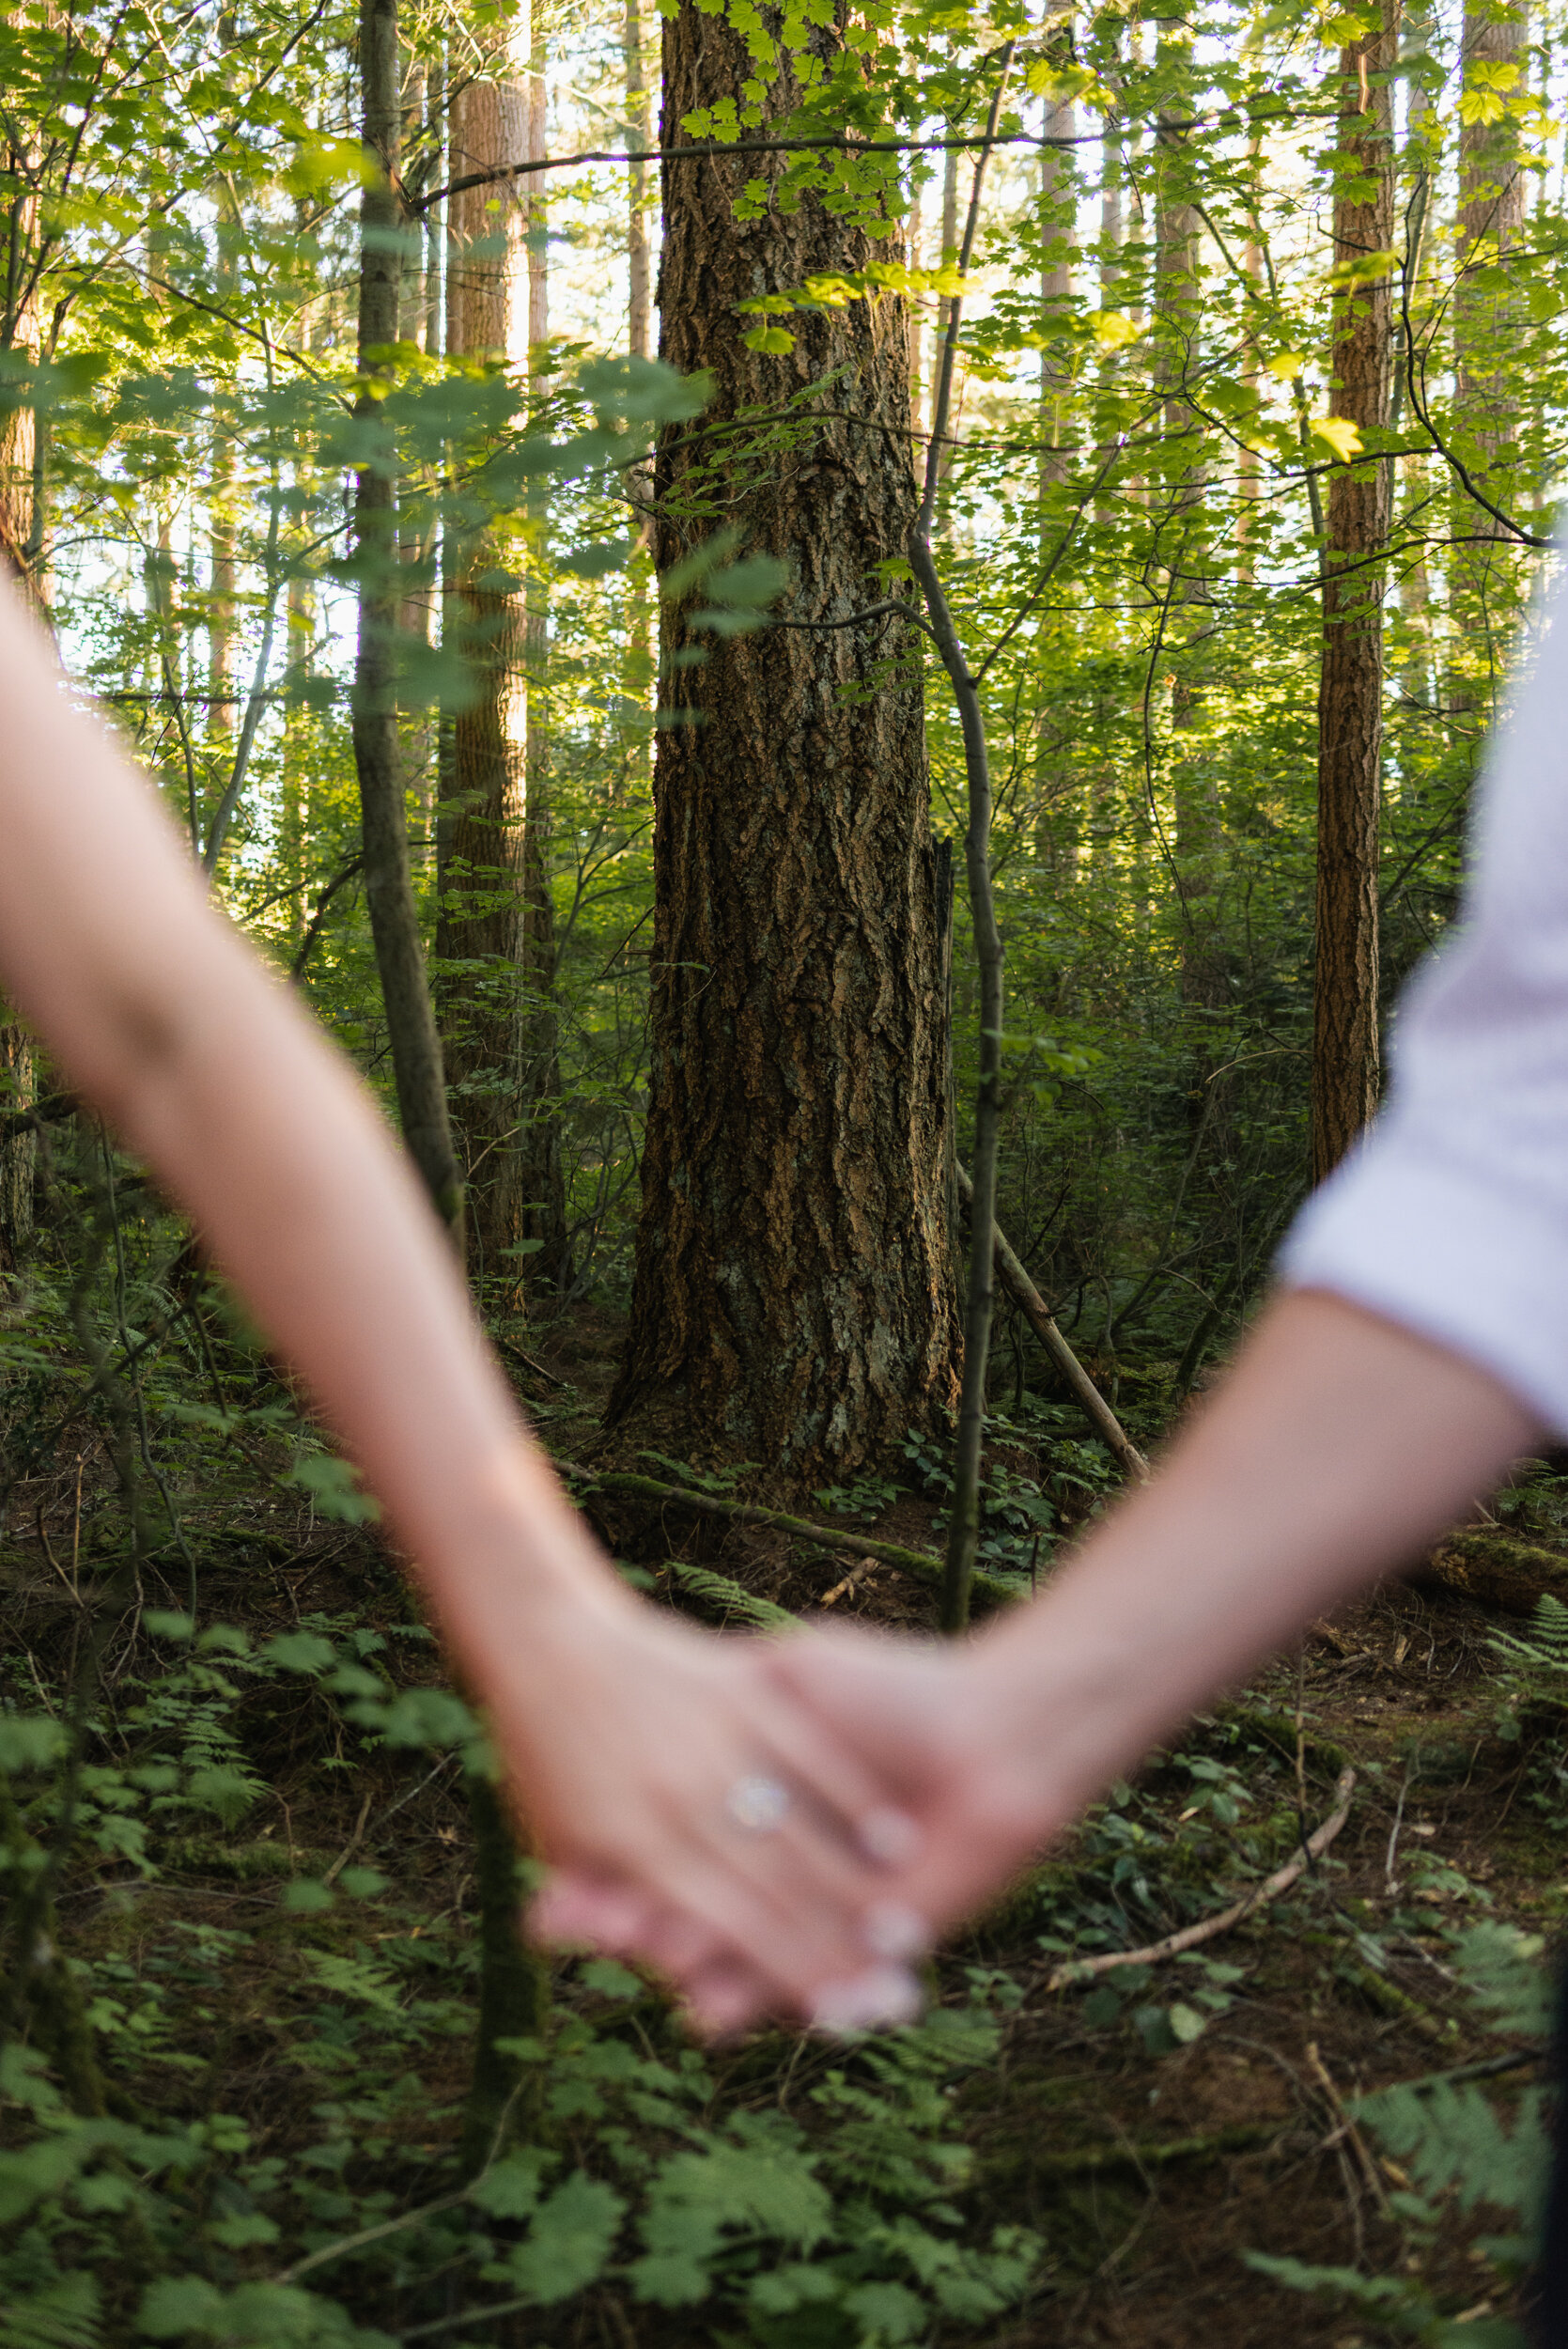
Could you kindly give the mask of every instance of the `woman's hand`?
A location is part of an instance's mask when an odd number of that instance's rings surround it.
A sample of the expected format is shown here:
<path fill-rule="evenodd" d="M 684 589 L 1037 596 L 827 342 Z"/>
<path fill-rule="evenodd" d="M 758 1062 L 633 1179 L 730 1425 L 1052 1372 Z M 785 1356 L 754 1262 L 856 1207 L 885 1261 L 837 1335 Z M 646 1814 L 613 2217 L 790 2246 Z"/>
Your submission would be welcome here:
<path fill-rule="evenodd" d="M 542 1623 L 536 1609 L 527 1652 L 488 1664 L 483 1683 L 493 1729 L 517 1782 L 527 1790 L 528 1825 L 539 1854 L 558 1871 L 535 1902 L 530 1924 L 540 1937 L 644 1957 L 678 1986 L 695 2027 L 711 2035 L 732 2030 L 768 2011 L 847 2029 L 908 2019 L 921 2000 L 905 1965 L 921 1936 L 889 1929 L 889 1855 L 908 1852 L 915 1838 L 876 1774 L 828 1719 L 808 1713 L 774 1676 L 770 1641 L 704 1635 L 633 1603 L 585 1604 L 572 1599 Z"/>
<path fill-rule="evenodd" d="M 884 1802 L 913 1824 L 908 1853 L 883 1873 L 882 1902 L 918 1921 L 930 1939 L 991 1896 L 1071 1819 L 1089 1791 L 1077 1779 L 1056 1781 L 1034 1738 L 1019 1735 L 1017 1691 L 1001 1684 L 994 1642 L 937 1643 L 837 1626 L 769 1643 L 767 1661 L 774 1688 L 809 1710 L 827 1734 L 852 1744 L 862 1766 L 873 1773 Z"/>

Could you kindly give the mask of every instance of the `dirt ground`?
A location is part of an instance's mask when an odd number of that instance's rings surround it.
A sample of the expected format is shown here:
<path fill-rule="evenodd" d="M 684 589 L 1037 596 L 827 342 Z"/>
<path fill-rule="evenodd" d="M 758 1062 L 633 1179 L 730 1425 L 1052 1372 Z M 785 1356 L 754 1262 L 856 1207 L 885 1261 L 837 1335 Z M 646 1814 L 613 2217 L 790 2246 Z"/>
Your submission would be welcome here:
<path fill-rule="evenodd" d="M 954 2119 L 976 2157 L 964 2206 L 987 2223 L 1024 2222 L 1044 2238 L 1048 2258 L 1027 2310 L 986 2331 L 941 2338 L 1029 2349 L 1249 2349 L 1278 2336 L 1303 2349 L 1374 2349 L 1388 2337 L 1327 2302 L 1287 2292 L 1244 2264 L 1249 2250 L 1393 2273 L 1408 2248 L 1386 2198 L 1402 2181 L 1345 2110 L 1360 2092 L 1462 2065 L 1494 2065 L 1503 2105 L 1533 2076 L 1527 2049 L 1484 2027 L 1449 1966 L 1448 1928 L 1493 1917 L 1556 1939 L 1568 1902 L 1560 1719 L 1517 1724 L 1502 1715 L 1493 1616 L 1471 1599 L 1395 1583 L 1310 1632 L 1301 1647 L 1204 1717 L 1115 1804 L 939 1957 L 932 1990 L 957 1996 L 973 1969 L 997 1969 L 1009 1985 L 1001 2058 L 961 2089 Z M 395 1867 L 438 1919 L 473 1916 L 465 1822 L 454 1774 L 436 1771 L 383 1829 L 380 1803 L 331 1772 L 304 1733 L 273 1757 L 278 1819 L 261 1830 L 311 1868 L 362 1859 Z M 834 1614 L 914 1628 L 932 1622 L 931 1590 L 890 1566 L 859 1577 L 848 1555 L 644 1503 L 619 1508 L 594 1503 L 617 1550 L 670 1588 L 662 1562 L 684 1557 L 808 1615 L 831 1593 Z M 229 1499 L 226 1558 L 208 1594 L 219 1615 L 270 1623 L 348 1603 L 391 1621 L 411 1611 L 395 1566 L 365 1534 L 301 1524 L 296 1499 Z M 1294 1887 L 1195 1955 L 1087 1989 L 1048 1986 L 1063 1951 L 1146 1940 L 1142 1917 L 1202 1918 L 1257 1877 L 1259 1852 L 1281 1863 L 1331 1811 L 1345 1769 L 1356 1774 L 1344 1828 Z M 585 1317 L 512 1355 L 521 1392 L 560 1457 L 589 1449 L 616 1341 L 613 1326 Z M 210 2038 L 225 2095 L 264 2120 L 269 2105 L 264 1938 L 230 1970 Z M 1423 2273 L 1456 2312 L 1504 2313 L 1470 2244 L 1489 2221 L 1448 2227 Z M 70 1493 L 64 1484 L 35 1497 L 55 1555 L 10 1596 L 21 1628 L 64 1601 L 50 1569 L 69 1548 Z M 274 1888 L 217 1880 L 180 1888 L 181 1915 L 225 1928 L 266 1914 Z M 1568 1480 L 1531 1485 L 1529 1537 L 1568 1558 Z M 880 1537 L 932 1548 L 931 1505 L 905 1493 L 869 1529 Z M 1157 2019 L 1179 2005 L 1194 2035 L 1183 2042 Z M 449 2092 L 458 2095 L 465 2049 L 454 2041 Z M 1240 1851 L 1251 1867 L 1221 1889 Z M 1201 1808 L 1219 1787 L 1231 1808 Z"/>
<path fill-rule="evenodd" d="M 1534 2069 L 1509 2066 L 1518 2044 L 1483 2028 L 1446 1961 L 1445 1928 L 1491 1917 L 1557 1941 L 1568 1906 L 1568 1851 L 1553 1789 L 1560 1724 L 1500 1734 L 1495 1613 L 1463 1596 L 1396 1581 L 1310 1630 L 1299 1650 L 1234 1693 L 1188 1743 L 1234 1750 L 1237 1725 L 1265 1721 L 1273 1775 L 1293 1798 L 1308 1828 L 1332 1810 L 1339 1769 L 1357 1773 L 1348 1820 L 1323 1860 L 1287 1895 L 1208 1947 L 1238 1974 L 1228 2007 L 1195 2041 L 1152 2059 L 1126 2014 L 1110 2026 L 1086 2023 L 1082 1992 L 1046 1993 L 1053 1955 L 1038 1945 L 1053 1920 L 1051 1888 L 1023 1888 L 942 1958 L 938 1973 L 951 1983 L 978 1960 L 1028 1984 L 996 2071 L 968 2084 L 962 2123 L 978 2159 L 972 2199 L 989 2218 L 1023 2220 L 1044 2235 L 1050 2254 L 1038 2310 L 985 2337 L 1006 2349 L 1250 2349 L 1276 2335 L 1303 2349 L 1374 2349 L 1386 2336 L 1329 2303 L 1286 2292 L 1244 2264 L 1249 2250 L 1390 2274 L 1409 2253 L 1385 2196 L 1403 2180 L 1345 2116 L 1357 2095 L 1452 2067 L 1498 2062 L 1502 2105 Z M 912 1630 L 934 1625 L 932 1594 L 906 1574 L 665 1511 L 597 1504 L 610 1532 L 635 1557 L 676 1550 L 807 1616 L 831 1593 L 835 1614 Z M 568 1454 L 572 1403 L 595 1411 L 613 1357 L 614 1331 L 585 1328 L 539 1358 L 570 1378 L 544 1432 Z M 1423 2277 L 1460 2314 L 1509 2313 L 1470 2245 L 1484 2223 L 1448 2229 Z M 863 1529 L 879 1538 L 937 1550 L 929 1504 L 906 1494 Z M 1567 1556 L 1568 1482 L 1534 1484 L 1530 1538 Z M 1180 1966 L 1157 1968 L 1148 1996 L 1181 1990 Z M 1242 1735 L 1241 1775 L 1256 1766 L 1257 1737 Z"/>

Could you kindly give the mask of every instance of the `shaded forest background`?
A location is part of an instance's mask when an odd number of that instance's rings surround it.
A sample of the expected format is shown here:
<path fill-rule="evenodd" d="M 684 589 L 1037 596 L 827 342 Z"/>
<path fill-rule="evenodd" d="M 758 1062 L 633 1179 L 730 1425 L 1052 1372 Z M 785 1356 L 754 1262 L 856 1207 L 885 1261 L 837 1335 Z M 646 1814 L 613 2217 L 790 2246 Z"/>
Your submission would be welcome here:
<path fill-rule="evenodd" d="M 1471 786 L 1534 641 L 1568 414 L 1566 27 L 1551 8 L 1196 5 L 1184 14 L 840 0 L 671 0 L 658 12 L 383 1 L 207 9 L 37 0 L 0 14 L 0 537 L 7 565 L 161 790 L 220 901 L 354 1059 L 404 1132 L 531 1413 L 634 1583 L 707 1621 L 768 1628 L 828 1608 L 920 1630 L 1024 1596 L 1234 1342 L 1295 1208 L 1373 1112 L 1397 990 L 1457 915 Z M 1561 1920 L 1568 1486 L 1530 1462 L 1483 1521 L 1202 1722 L 933 1966 L 927 2024 L 843 2051 L 779 2033 L 699 2060 L 654 1984 L 609 1963 L 547 1967 L 517 1946 L 518 1860 L 475 1719 L 448 1685 L 367 1501 L 182 1228 L 13 1021 L 0 1024 L 0 1376 L 8 1646 L 0 1697 L 0 2349 L 91 2349 L 135 2341 L 613 2344 L 1243 2343 L 1285 2314 L 1302 2343 L 1513 2342 L 1522 2238 L 1541 2165 L 1539 1938 Z"/>

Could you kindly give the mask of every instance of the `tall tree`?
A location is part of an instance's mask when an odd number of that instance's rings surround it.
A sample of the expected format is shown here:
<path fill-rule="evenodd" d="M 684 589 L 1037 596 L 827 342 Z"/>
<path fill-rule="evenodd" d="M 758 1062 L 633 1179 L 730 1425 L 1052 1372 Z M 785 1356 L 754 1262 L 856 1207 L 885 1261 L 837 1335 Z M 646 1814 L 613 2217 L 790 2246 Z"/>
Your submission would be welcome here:
<path fill-rule="evenodd" d="M 651 285 L 647 203 L 647 165 L 634 159 L 628 166 L 628 350 L 635 357 L 647 358 L 651 352 Z M 626 0 L 623 33 L 628 148 L 634 157 L 649 145 L 649 101 L 640 0 Z"/>
<path fill-rule="evenodd" d="M 444 797 L 438 956 L 442 968 L 442 1031 L 455 1122 L 470 1190 L 468 1223 L 471 1262 L 475 1273 L 516 1285 L 521 1201 L 518 1104 L 524 800 L 525 614 L 515 547 L 503 543 L 487 515 L 472 514 L 448 522 L 456 538 L 444 607 L 447 642 L 459 642 L 473 669 L 472 687 L 453 721 L 451 771 Z M 448 354 L 481 367 L 525 360 L 527 336 L 526 210 L 506 181 L 465 189 L 449 199 L 445 341 Z M 528 152 L 527 17 L 510 29 L 505 50 L 485 76 L 469 79 L 457 94 L 449 124 L 449 171 L 455 179 L 516 162 Z"/>
<path fill-rule="evenodd" d="M 357 356 L 363 386 L 356 412 L 362 430 L 373 438 L 357 473 L 354 511 L 359 619 L 352 709 L 353 746 L 362 813 L 365 892 L 386 1018 L 396 1097 L 405 1141 L 439 1213 L 456 1232 L 461 1229 L 463 1186 L 448 1121 L 442 1063 L 411 879 L 405 797 L 395 694 L 398 565 L 396 530 L 396 450 L 378 415 L 377 392 L 398 332 L 401 242 L 406 227 L 398 183 L 400 120 L 396 0 L 362 0 L 359 29 L 364 145 L 370 162 L 361 205 Z"/>
<path fill-rule="evenodd" d="M 1201 327 L 1201 215 L 1194 200 L 1193 162 L 1186 133 L 1172 124 L 1169 109 L 1158 129 L 1155 147 L 1156 216 L 1154 306 L 1157 335 L 1157 388 L 1161 392 L 1166 455 L 1161 531 L 1169 583 L 1166 631 L 1170 659 L 1175 830 L 1173 847 L 1180 934 L 1182 999 L 1199 1011 L 1216 1009 L 1225 998 L 1225 972 L 1219 937 L 1219 866 L 1222 840 L 1217 781 L 1206 740 L 1206 667 L 1212 626 L 1207 564 L 1210 533 L 1201 424 L 1189 396 Z M 1160 64 L 1167 75 L 1180 79 L 1190 57 L 1190 35 L 1184 28 L 1161 31 Z"/>
<path fill-rule="evenodd" d="M 788 353 L 749 350 L 737 303 L 865 266 L 870 240 L 811 196 L 739 224 L 732 207 L 754 166 L 776 172 L 777 158 L 663 164 L 662 355 L 680 370 L 710 369 L 715 394 L 700 431 L 667 430 L 658 450 L 659 563 L 667 571 L 710 532 L 712 510 L 737 511 L 749 549 L 784 561 L 795 579 L 784 630 L 709 640 L 694 628 L 691 600 L 667 609 L 663 673 L 691 717 L 660 733 L 657 755 L 651 1073 L 631 1330 L 609 1414 L 613 1424 L 656 1408 L 695 1445 L 741 1454 L 795 1476 L 897 1455 L 910 1425 L 936 1424 L 955 1401 L 957 1331 L 944 1174 L 947 1119 L 944 1028 L 920 687 L 910 675 L 879 678 L 880 628 L 831 626 L 882 597 L 875 565 L 902 559 L 913 511 L 907 317 L 893 299 L 805 315 Z M 753 75 L 746 40 L 688 0 L 664 22 L 664 148 L 681 144 L 686 116 L 727 98 Z M 811 385 L 819 420 L 801 461 L 761 471 L 711 434 L 747 406 L 796 400 Z M 775 120 L 800 101 L 787 66 L 767 101 Z"/>
<path fill-rule="evenodd" d="M 1528 182 L 1521 166 L 1519 122 L 1510 100 L 1523 92 L 1529 9 L 1507 0 L 1468 0 L 1463 18 L 1463 78 L 1453 304 L 1454 428 L 1457 452 L 1484 501 L 1507 510 L 1512 499 L 1511 473 L 1519 408 L 1509 335 L 1519 316 L 1518 297 L 1508 272 L 1509 256 L 1519 246 L 1525 223 Z M 1467 707 L 1474 697 L 1464 640 L 1473 634 L 1481 643 L 1483 674 L 1495 670 L 1492 611 L 1500 547 L 1514 543 L 1512 532 L 1457 483 L 1454 497 L 1455 543 L 1452 567 L 1458 673 L 1452 696 L 1454 707 Z"/>
<path fill-rule="evenodd" d="M 1389 467 L 1378 450 L 1336 466 L 1330 480 L 1323 573 L 1323 630 L 1319 692 L 1318 821 L 1312 1099 L 1312 1164 L 1314 1182 L 1331 1173 L 1374 1112 L 1380 1085 L 1378 889 L 1382 729 L 1382 568 L 1375 558 L 1387 541 Z M 1381 23 L 1343 49 L 1340 59 L 1342 107 L 1335 155 L 1329 411 L 1366 439 L 1385 430 L 1389 414 L 1391 321 L 1389 256 L 1393 235 L 1394 172 L 1390 93 L 1397 45 L 1397 0 L 1385 0 Z"/>
<path fill-rule="evenodd" d="M 520 1230 L 527 1285 L 559 1295 L 567 1285 L 571 1271 L 563 1162 L 555 926 L 551 870 L 552 818 L 549 680 L 550 620 L 548 568 L 550 506 L 548 487 L 536 477 L 530 487 L 524 632 L 524 808 L 520 848 L 520 1019 L 518 1098 Z M 532 179 L 526 205 L 528 364 L 536 401 L 549 381 L 549 227 L 541 179 Z M 547 152 L 547 49 L 541 16 L 536 13 L 528 72 L 527 159 L 539 161 Z"/>

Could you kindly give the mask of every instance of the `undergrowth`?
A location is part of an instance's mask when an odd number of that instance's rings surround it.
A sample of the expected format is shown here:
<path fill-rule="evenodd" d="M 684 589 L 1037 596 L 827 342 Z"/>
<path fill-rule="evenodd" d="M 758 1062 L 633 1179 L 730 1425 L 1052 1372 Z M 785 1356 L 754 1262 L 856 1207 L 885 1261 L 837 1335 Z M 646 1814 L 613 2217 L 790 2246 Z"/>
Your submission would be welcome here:
<path fill-rule="evenodd" d="M 515 1910 L 529 1877 L 520 1860 L 487 1888 L 474 1821 L 492 1769 L 481 1724 L 449 1686 L 357 1487 L 155 1202 L 94 1155 L 54 1175 L 54 1234 L 0 1339 L 6 1530 L 0 1561 L 14 1632 L 0 1680 L 0 2349 L 121 2349 L 160 2341 L 237 2349 L 450 2340 L 485 2348 L 887 2349 L 1048 2340 L 1083 2253 L 1074 2168 L 1117 2155 L 1096 2139 L 1024 2149 L 1046 2186 L 998 2205 L 985 2131 L 1061 1962 L 1139 1952 L 1258 1884 L 1290 1856 L 1343 1758 L 1303 1717 L 1247 1704 L 1211 1716 L 1107 1801 L 932 1971 L 932 2012 L 915 2030 L 836 2047 L 773 2033 L 707 2057 L 688 2045 L 658 1985 L 610 1961 L 535 1967 L 529 2028 L 476 2046 L 486 1901 Z M 1344 1897 L 1331 1859 L 1247 1942 L 1126 1966 L 1060 2000 L 1064 2041 L 1148 2094 L 1250 2022 L 1267 1950 L 1312 1950 L 1323 1983 L 1455 2044 L 1465 2031 L 1400 1987 L 1400 1949 L 1460 1908 L 1448 1960 L 1495 2034 L 1540 2030 L 1539 1952 L 1489 1917 L 1485 1888 L 1422 1851 L 1392 1906 Z M 1436 2080 L 1353 2105 L 1383 2155 L 1397 2263 L 1264 2263 L 1276 2279 L 1349 2302 L 1386 2336 L 1495 2346 L 1517 2337 L 1429 2278 L 1452 2216 L 1495 2206 L 1513 2229 L 1484 2248 L 1487 2298 L 1501 2310 L 1526 2256 L 1545 2141 L 1536 2092 L 1488 2080 Z M 1027 1398 L 992 1430 L 986 1554 L 1012 1573 L 1035 1566 L 1110 1486 L 1109 1463 L 1060 1410 Z M 1568 1684 L 1568 1644 L 1545 1615 L 1524 1642 L 1504 1641 L 1492 1701 L 1525 1752 L 1522 1814 L 1561 1800 L 1561 1735 L 1535 1734 Z M 776 1628 L 785 1611 L 713 1568 L 675 1559 L 630 1574 L 661 1601 Z M 905 1482 L 866 1476 L 815 1496 L 829 1517 L 871 1521 L 912 1487 L 940 1508 L 945 1462 L 916 1445 Z M 1138 2160 L 1187 2145 L 1172 2112 Z M 713 1491 L 739 1478 L 659 1464 Z"/>

